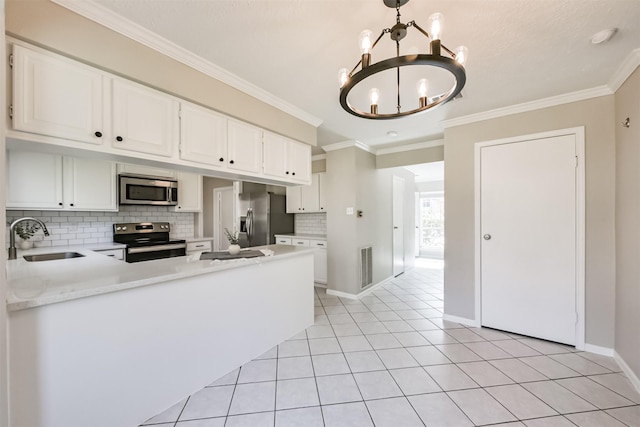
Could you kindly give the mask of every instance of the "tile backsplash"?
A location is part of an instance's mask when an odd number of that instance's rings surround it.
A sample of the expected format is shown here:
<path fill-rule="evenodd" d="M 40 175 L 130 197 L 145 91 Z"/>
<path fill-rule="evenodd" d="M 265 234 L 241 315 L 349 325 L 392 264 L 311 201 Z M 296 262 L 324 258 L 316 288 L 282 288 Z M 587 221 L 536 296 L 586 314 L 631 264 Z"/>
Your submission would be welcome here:
<path fill-rule="evenodd" d="M 134 222 L 169 222 L 171 226 L 171 238 L 186 238 L 194 236 L 194 213 L 173 212 L 174 207 L 138 206 L 121 205 L 118 212 L 49 211 L 17 210 L 6 210 L 7 224 L 9 224 L 16 219 L 27 216 L 31 216 L 43 220 L 51 236 L 45 237 L 41 230 L 31 239 L 36 247 L 62 246 L 66 245 L 100 243 L 113 242 L 113 223 Z M 7 230 L 5 243 L 8 244 L 9 234 Z"/>
<path fill-rule="evenodd" d="M 326 213 L 310 213 L 308 214 L 295 214 L 295 221 L 294 223 L 295 233 L 300 234 L 309 234 L 326 235 L 327 231 L 326 220 Z"/>

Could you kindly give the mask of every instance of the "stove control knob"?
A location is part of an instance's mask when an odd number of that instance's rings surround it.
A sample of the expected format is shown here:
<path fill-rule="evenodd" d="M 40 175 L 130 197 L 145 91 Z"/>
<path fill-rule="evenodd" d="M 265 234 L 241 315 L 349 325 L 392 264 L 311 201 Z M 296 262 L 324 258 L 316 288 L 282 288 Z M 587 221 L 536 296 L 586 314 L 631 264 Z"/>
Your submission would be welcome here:
<path fill-rule="evenodd" d="M 122 228 L 118 226 L 117 228 L 116 226 L 116 231 L 120 231 L 121 229 Z"/>
<path fill-rule="evenodd" d="M 125 227 L 124 225 L 122 228 L 123 231 L 126 231 L 127 229 L 126 225 Z"/>

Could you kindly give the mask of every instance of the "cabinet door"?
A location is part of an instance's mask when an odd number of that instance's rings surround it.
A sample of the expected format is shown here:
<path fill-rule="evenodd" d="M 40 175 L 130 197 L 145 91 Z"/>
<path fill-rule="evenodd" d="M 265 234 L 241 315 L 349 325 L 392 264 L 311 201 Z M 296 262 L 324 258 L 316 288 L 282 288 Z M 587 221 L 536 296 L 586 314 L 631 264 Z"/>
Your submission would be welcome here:
<path fill-rule="evenodd" d="M 289 166 L 290 141 L 284 137 L 274 134 L 268 132 L 264 132 L 263 137 L 263 174 L 287 180 L 292 176 Z"/>
<path fill-rule="evenodd" d="M 286 187 L 286 213 L 302 213 L 301 187 Z"/>
<path fill-rule="evenodd" d="M 180 212 L 202 212 L 202 200 L 203 196 L 202 187 L 202 175 L 180 172 L 179 172 L 177 177 L 178 181 L 178 199 L 179 203 L 175 207 L 175 211 Z"/>
<path fill-rule="evenodd" d="M 327 195 L 326 192 L 326 173 L 322 172 L 317 174 L 318 178 L 319 203 L 319 208 L 320 212 L 326 212 Z"/>
<path fill-rule="evenodd" d="M 311 182 L 311 185 L 301 186 L 302 212 L 306 213 L 315 212 L 319 212 L 319 181 L 318 174 L 313 174 Z"/>
<path fill-rule="evenodd" d="M 113 146 L 116 148 L 169 157 L 172 155 L 174 141 L 177 141 L 178 117 L 178 103 L 170 96 L 137 84 L 118 79 L 113 81 L 113 101 L 112 105 L 113 129 Z"/>
<path fill-rule="evenodd" d="M 290 146 L 289 166 L 291 170 L 291 180 L 294 181 L 304 183 L 309 183 L 311 179 L 311 147 L 308 145 L 300 143 L 294 141 L 290 141 Z"/>
<path fill-rule="evenodd" d="M 164 177 L 174 179 L 177 177 L 177 172 L 173 170 L 133 164 L 119 163 L 117 166 L 117 174 L 137 174 L 158 177 Z"/>
<path fill-rule="evenodd" d="M 62 156 L 50 154 L 26 152 L 10 150 L 7 154 L 6 177 L 7 183 L 6 208 L 18 208 L 40 210 L 63 209 L 63 173 Z"/>
<path fill-rule="evenodd" d="M 314 252 L 314 282 L 322 283 L 327 284 L 327 253 L 326 249 L 322 249 Z"/>
<path fill-rule="evenodd" d="M 47 55 L 15 45 L 13 52 L 14 57 L 13 76 L 13 129 L 93 144 L 101 144 L 104 138 L 97 136 L 104 134 L 103 109 L 103 75 L 95 70 L 78 63 L 59 56 Z"/>
<path fill-rule="evenodd" d="M 114 163 L 109 161 L 64 157 L 64 209 L 86 211 L 117 211 L 116 168 Z"/>
<path fill-rule="evenodd" d="M 227 164 L 229 169 L 247 172 L 260 173 L 262 165 L 262 132 L 259 128 L 246 124 L 230 120 L 228 121 L 228 156 L 229 160 Z"/>
<path fill-rule="evenodd" d="M 227 149 L 227 118 L 211 111 L 192 104 L 181 102 L 180 123 L 180 158 L 217 167 L 223 167 L 226 165 Z"/>

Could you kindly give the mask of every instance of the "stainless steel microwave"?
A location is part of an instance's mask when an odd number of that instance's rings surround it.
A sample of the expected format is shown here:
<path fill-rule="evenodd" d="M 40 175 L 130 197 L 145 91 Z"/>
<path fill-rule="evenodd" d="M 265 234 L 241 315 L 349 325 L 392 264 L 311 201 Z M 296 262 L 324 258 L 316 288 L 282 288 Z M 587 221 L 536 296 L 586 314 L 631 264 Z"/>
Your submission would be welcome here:
<path fill-rule="evenodd" d="M 138 175 L 119 175 L 119 203 L 123 205 L 146 205 L 169 206 L 178 205 L 178 181 L 167 178 Z"/>

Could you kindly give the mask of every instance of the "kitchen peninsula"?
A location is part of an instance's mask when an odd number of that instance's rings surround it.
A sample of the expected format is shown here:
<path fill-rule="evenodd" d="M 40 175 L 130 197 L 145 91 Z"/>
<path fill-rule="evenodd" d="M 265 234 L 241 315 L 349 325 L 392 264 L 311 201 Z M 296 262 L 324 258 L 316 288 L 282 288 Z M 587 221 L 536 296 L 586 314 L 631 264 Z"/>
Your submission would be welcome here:
<path fill-rule="evenodd" d="M 278 245 L 260 247 L 274 252 L 273 256 L 227 261 L 200 261 L 197 255 L 128 264 L 81 247 L 64 248 L 80 253 L 85 257 L 29 263 L 21 257 L 6 264 L 10 290 L 8 302 L 10 338 L 12 417 L 16 425 L 43 426 L 95 426 L 136 425 L 313 324 L 313 249 Z M 50 247 L 28 252 L 52 252 Z"/>

